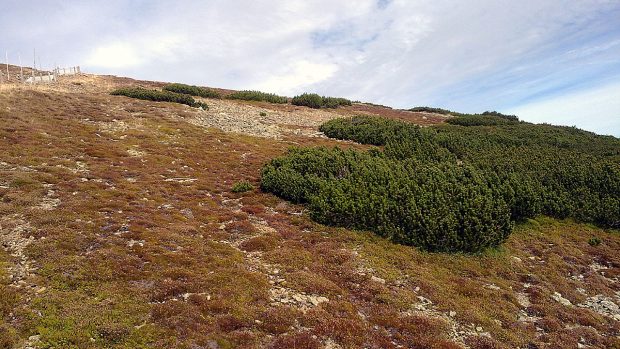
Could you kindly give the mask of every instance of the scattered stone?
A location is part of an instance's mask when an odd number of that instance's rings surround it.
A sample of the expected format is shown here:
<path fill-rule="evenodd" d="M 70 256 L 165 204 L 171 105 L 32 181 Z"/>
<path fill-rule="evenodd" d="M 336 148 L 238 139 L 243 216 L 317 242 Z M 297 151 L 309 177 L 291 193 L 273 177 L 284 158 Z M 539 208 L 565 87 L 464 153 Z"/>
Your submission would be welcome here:
<path fill-rule="evenodd" d="M 143 157 L 146 153 L 143 151 L 138 150 L 133 148 L 131 148 L 127 150 L 127 153 L 132 157 Z"/>
<path fill-rule="evenodd" d="M 554 292 L 554 294 L 550 297 L 556 301 L 565 306 L 571 306 L 572 304 L 569 300 L 563 297 L 560 293 L 556 292 Z"/>
<path fill-rule="evenodd" d="M 592 264 L 589 267 L 592 271 L 597 272 L 602 270 L 606 270 L 610 268 L 609 267 L 596 262 Z"/>
<path fill-rule="evenodd" d="M 593 311 L 597 313 L 611 318 L 617 321 L 620 321 L 620 306 L 618 306 L 611 297 L 607 297 L 603 295 L 600 294 L 590 297 L 584 302 L 578 305 L 579 307 L 591 309 Z"/>
<path fill-rule="evenodd" d="M 190 219 L 194 219 L 193 211 L 191 209 L 187 208 L 185 209 L 180 210 L 180 213 L 184 215 L 186 218 Z"/>
<path fill-rule="evenodd" d="M 386 282 L 386 280 L 375 276 L 371 276 L 371 281 L 376 282 L 381 284 L 385 284 Z"/>
<path fill-rule="evenodd" d="M 495 290 L 501 290 L 501 288 L 494 284 L 485 284 L 484 287 L 488 289 Z"/>
<path fill-rule="evenodd" d="M 341 349 L 342 347 L 331 339 L 332 338 L 330 338 L 326 340 L 324 347 L 324 349 Z"/>
<path fill-rule="evenodd" d="M 166 182 L 170 182 L 183 183 L 191 183 L 196 181 L 199 179 L 193 178 L 168 178 L 163 180 Z"/>
<path fill-rule="evenodd" d="M 135 240 L 131 239 L 131 240 L 127 242 L 127 246 L 131 248 L 136 245 L 140 245 L 138 246 L 143 247 L 145 243 L 145 241 L 143 240 Z"/>
<path fill-rule="evenodd" d="M 517 301 L 521 307 L 526 308 L 528 308 L 531 304 L 528 295 L 524 293 L 517 293 L 516 296 Z"/>
<path fill-rule="evenodd" d="M 455 312 L 457 311 L 450 311 L 449 314 L 450 317 L 455 317 L 457 313 Z"/>
<path fill-rule="evenodd" d="M 39 209 L 47 211 L 50 211 L 54 209 L 58 206 L 60 205 L 61 200 L 58 198 L 54 197 L 55 195 L 55 191 L 50 189 L 49 189 L 45 196 L 41 201 L 37 207 Z"/>

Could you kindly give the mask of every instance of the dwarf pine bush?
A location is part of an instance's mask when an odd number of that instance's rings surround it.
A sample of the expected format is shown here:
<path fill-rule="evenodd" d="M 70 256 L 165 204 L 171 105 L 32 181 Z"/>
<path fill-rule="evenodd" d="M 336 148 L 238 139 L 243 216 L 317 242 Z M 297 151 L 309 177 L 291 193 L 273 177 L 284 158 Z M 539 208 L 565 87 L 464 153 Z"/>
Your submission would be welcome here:
<path fill-rule="evenodd" d="M 343 98 L 338 98 L 321 96 L 317 94 L 311 93 L 304 93 L 304 94 L 293 97 L 291 101 L 293 105 L 301 106 L 305 106 L 316 109 L 323 108 L 337 108 L 340 106 L 347 105 L 349 106 L 353 104 L 350 100 Z"/>
<path fill-rule="evenodd" d="M 507 238 L 516 222 L 542 214 L 560 218 L 571 217 L 578 220 L 614 228 L 620 227 L 620 140 L 567 127 L 535 125 L 508 120 L 490 127 L 450 125 L 423 128 L 407 123 L 372 117 L 356 117 L 327 121 L 320 130 L 330 137 L 383 146 L 383 150 L 373 149 L 367 151 L 320 148 L 293 148 L 289 153 L 266 164 L 262 171 L 261 188 L 288 200 L 308 205 L 312 218 L 321 223 L 371 231 L 399 243 L 417 246 L 431 251 L 476 252 L 499 244 Z M 479 117 L 498 118 L 495 114 Z"/>
<path fill-rule="evenodd" d="M 262 92 L 258 91 L 253 91 L 245 90 L 243 91 L 238 91 L 231 94 L 226 97 L 232 99 L 240 100 L 257 101 L 263 101 L 276 104 L 284 104 L 288 103 L 288 97 L 279 96 L 275 94 Z"/>
<path fill-rule="evenodd" d="M 191 85 L 182 84 L 178 83 L 169 84 L 164 86 L 163 90 L 183 94 L 207 98 L 221 98 L 221 95 L 217 91 L 207 88 Z"/>
<path fill-rule="evenodd" d="M 155 101 L 170 102 L 184 104 L 193 107 L 208 109 L 208 106 L 204 103 L 195 101 L 193 97 L 185 94 L 181 94 L 168 91 L 163 91 L 147 89 L 139 87 L 129 87 L 117 89 L 109 94 L 116 95 L 145 100 Z"/>
<path fill-rule="evenodd" d="M 455 125 L 468 126 L 489 126 L 506 125 L 518 123 L 518 121 L 516 120 L 505 118 L 491 114 L 484 114 L 480 115 L 461 116 L 445 120 L 447 123 Z"/>
<path fill-rule="evenodd" d="M 249 191 L 254 189 L 254 187 L 250 182 L 246 181 L 241 181 L 236 183 L 232 186 L 231 191 L 235 193 L 241 193 Z"/>

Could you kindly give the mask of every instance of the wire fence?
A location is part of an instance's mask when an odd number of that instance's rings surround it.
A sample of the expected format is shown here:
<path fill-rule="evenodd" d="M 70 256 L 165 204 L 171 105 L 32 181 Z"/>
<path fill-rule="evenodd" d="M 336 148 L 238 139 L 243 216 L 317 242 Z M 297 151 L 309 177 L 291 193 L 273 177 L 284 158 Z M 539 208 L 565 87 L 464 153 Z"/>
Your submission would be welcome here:
<path fill-rule="evenodd" d="M 7 64 L 0 71 L 0 83 L 4 84 L 9 83 L 27 83 L 31 84 L 40 83 L 52 83 L 57 81 L 59 76 L 67 76 L 82 75 L 81 70 L 79 66 L 63 68 L 58 67 L 50 71 L 39 70 L 26 67 L 11 66 Z"/>

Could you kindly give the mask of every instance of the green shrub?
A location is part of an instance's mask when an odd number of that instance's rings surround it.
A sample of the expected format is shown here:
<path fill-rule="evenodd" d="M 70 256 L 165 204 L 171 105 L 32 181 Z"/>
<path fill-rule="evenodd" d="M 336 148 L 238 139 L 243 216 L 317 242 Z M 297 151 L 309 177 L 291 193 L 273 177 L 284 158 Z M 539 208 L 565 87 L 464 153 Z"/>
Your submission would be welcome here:
<path fill-rule="evenodd" d="M 349 99 L 341 98 L 327 97 L 312 93 L 304 93 L 304 94 L 293 97 L 291 101 L 293 105 L 301 106 L 305 106 L 316 109 L 323 108 L 337 108 L 344 105 L 349 106 L 353 104 Z"/>
<path fill-rule="evenodd" d="M 265 112 L 260 112 L 260 114 L 259 115 L 263 117 L 267 116 L 267 113 Z"/>
<path fill-rule="evenodd" d="M 126 88 L 121 88 L 111 92 L 111 95 L 116 95 L 145 100 L 179 103 L 194 107 L 203 108 L 203 109 L 208 108 L 205 103 L 197 102 L 191 96 L 172 92 L 147 89 L 139 87 L 128 87 Z"/>
<path fill-rule="evenodd" d="M 207 104 L 203 102 L 195 102 L 194 104 L 194 108 L 195 107 L 199 108 L 203 110 L 208 110 L 209 108 Z"/>
<path fill-rule="evenodd" d="M 270 93 L 266 93 L 258 91 L 252 91 L 246 90 L 244 91 L 238 91 L 231 94 L 226 97 L 232 99 L 240 100 L 259 101 L 265 101 L 270 103 L 279 104 L 284 104 L 288 103 L 288 97 L 279 96 L 275 94 Z"/>
<path fill-rule="evenodd" d="M 236 193 L 240 193 L 250 191 L 254 189 L 254 187 L 250 182 L 246 181 L 242 181 L 235 183 L 232 187 L 232 192 Z"/>
<path fill-rule="evenodd" d="M 519 121 L 517 116 L 513 115 L 508 115 L 500 113 L 496 111 L 486 111 L 480 114 L 471 114 L 455 112 L 450 110 L 440 108 L 430 107 L 415 107 L 407 110 L 414 112 L 425 112 L 446 115 L 451 115 L 459 117 L 476 117 L 485 116 L 496 117 L 512 121 Z"/>
<path fill-rule="evenodd" d="M 320 95 L 316 94 L 311 94 L 305 93 L 298 96 L 293 97 L 291 101 L 292 105 L 302 106 L 306 106 L 311 108 L 318 109 L 323 106 L 323 99 Z"/>
<path fill-rule="evenodd" d="M 408 109 L 409 111 L 416 112 L 423 112 L 440 114 L 447 115 L 455 115 L 460 114 L 446 109 L 431 107 L 421 106 L 423 107 L 416 107 Z"/>
<path fill-rule="evenodd" d="M 439 167 L 403 162 L 396 162 L 388 158 L 364 152 L 322 148 L 308 149 L 292 149 L 287 156 L 275 159 L 263 168 L 261 185 L 262 189 L 297 203 L 307 203 L 311 211 L 311 217 L 321 223 L 372 231 L 395 242 L 418 246 L 428 250 L 454 252 L 459 251 L 474 252 L 502 243 L 511 231 L 510 212 L 502 198 L 494 196 L 485 178 L 473 168 L 444 164 Z"/>
<path fill-rule="evenodd" d="M 597 237 L 593 237 L 588 240 L 588 244 L 591 246 L 599 246 L 602 242 L 603 241 L 599 238 Z"/>
<path fill-rule="evenodd" d="M 286 156 L 275 159 L 263 167 L 261 188 L 293 202 L 307 204 L 314 219 L 322 223 L 372 231 L 396 242 L 418 246 L 431 251 L 474 252 L 499 244 L 509 235 L 513 223 L 542 214 L 560 218 L 569 217 L 611 228 L 620 228 L 620 140 L 613 137 L 600 136 L 573 128 L 521 123 L 509 120 L 490 127 L 465 127 L 450 125 L 422 128 L 412 124 L 373 117 L 354 117 L 328 121 L 319 128 L 329 137 L 382 146 L 384 151 L 374 149 L 363 151 L 318 148 L 314 149 L 293 149 Z M 504 119 L 492 114 L 479 117 Z"/>
<path fill-rule="evenodd" d="M 518 123 L 518 121 L 489 114 L 481 114 L 483 115 L 460 116 L 455 118 L 447 119 L 446 122 L 450 124 L 464 126 L 488 126 L 507 125 L 511 124 Z"/>
<path fill-rule="evenodd" d="M 202 87 L 196 86 L 176 83 L 166 85 L 163 89 L 167 91 L 195 96 L 209 98 L 221 98 L 221 95 L 217 91 L 210 89 Z"/>

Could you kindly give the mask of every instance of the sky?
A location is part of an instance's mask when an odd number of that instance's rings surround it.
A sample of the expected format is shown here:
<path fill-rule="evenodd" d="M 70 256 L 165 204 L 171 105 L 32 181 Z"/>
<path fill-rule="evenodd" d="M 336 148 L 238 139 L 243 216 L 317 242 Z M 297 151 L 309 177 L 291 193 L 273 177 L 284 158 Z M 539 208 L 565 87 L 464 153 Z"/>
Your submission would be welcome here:
<path fill-rule="evenodd" d="M 80 65 L 85 72 L 234 89 L 255 89 L 291 96 L 304 92 L 313 92 L 403 108 L 430 106 L 471 113 L 493 110 L 518 115 L 522 120 L 574 126 L 602 134 L 620 136 L 620 0 L 452 0 L 304 0 L 110 0 L 104 1 L 68 0 L 0 0 L 0 52 L 7 51 L 10 63 L 18 63 L 18 57 L 31 66 L 34 48 L 43 67 Z"/>

